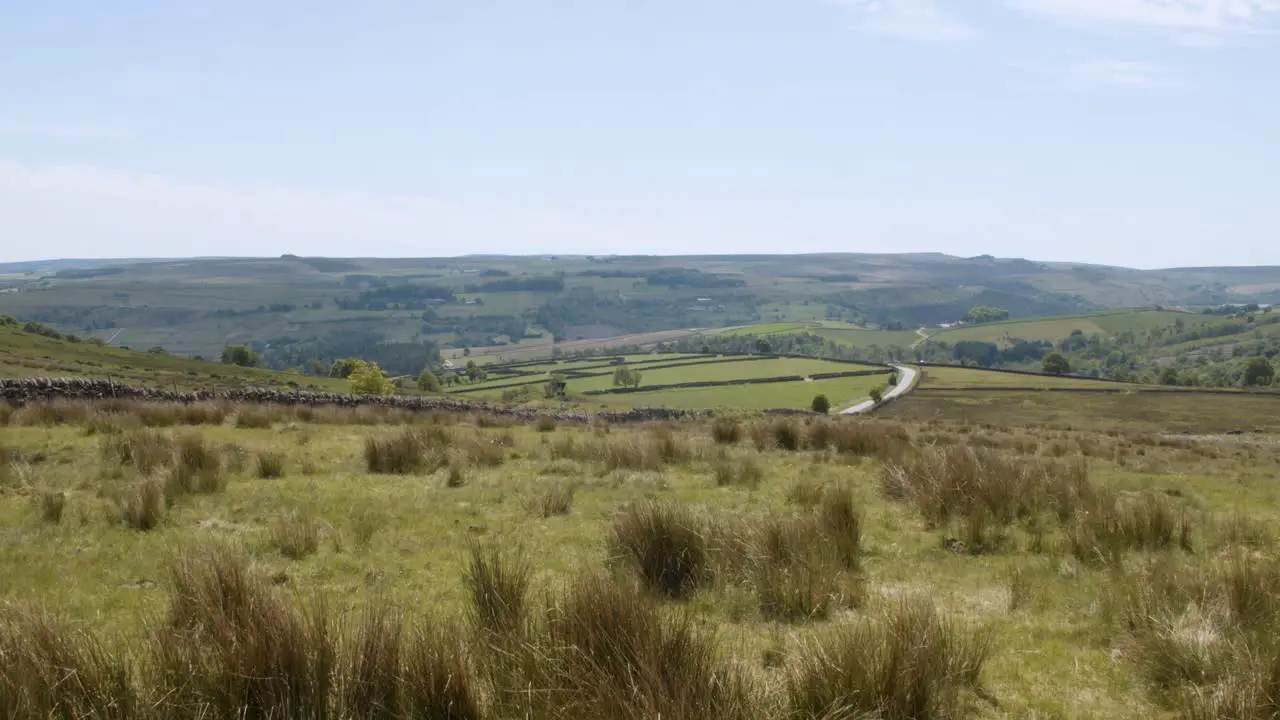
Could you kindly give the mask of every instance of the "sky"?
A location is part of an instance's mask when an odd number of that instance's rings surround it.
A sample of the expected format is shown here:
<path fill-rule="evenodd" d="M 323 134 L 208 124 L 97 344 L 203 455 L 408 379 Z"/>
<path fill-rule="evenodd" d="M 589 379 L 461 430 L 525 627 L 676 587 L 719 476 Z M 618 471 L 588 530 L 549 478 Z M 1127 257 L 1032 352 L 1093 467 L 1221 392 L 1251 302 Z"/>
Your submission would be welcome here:
<path fill-rule="evenodd" d="M 1280 0 L 271 0 L 46 0 L 0 0 L 0 262 L 54 258 L 318 255 L 416 257 L 481 253 L 670 254 L 845 252 L 937 252 L 1152 267 L 1280 264 Z"/>

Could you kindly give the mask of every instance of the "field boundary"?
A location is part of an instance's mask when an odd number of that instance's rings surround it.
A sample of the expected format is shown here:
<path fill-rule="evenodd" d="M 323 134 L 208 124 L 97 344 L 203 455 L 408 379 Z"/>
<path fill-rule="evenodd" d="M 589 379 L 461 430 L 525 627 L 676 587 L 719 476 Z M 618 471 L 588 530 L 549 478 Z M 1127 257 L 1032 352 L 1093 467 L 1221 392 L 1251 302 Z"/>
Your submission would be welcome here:
<path fill-rule="evenodd" d="M 984 386 L 933 388 L 922 386 L 917 388 L 917 392 L 940 395 L 948 393 L 976 395 L 986 392 L 1002 393 L 1009 392 L 1037 392 L 1095 394 L 1147 394 L 1176 395 L 1217 395 L 1280 398 L 1280 392 L 1263 390 L 1228 389 L 1222 388 L 1199 388 L 1148 386 L 1134 386 L 1130 388 L 1099 388 L 1012 386 Z"/>
<path fill-rule="evenodd" d="M 943 363 L 930 362 L 926 363 L 922 362 L 917 364 L 926 376 L 929 368 L 959 369 L 980 372 L 1000 373 L 1031 377 L 1078 380 L 1085 382 L 1093 382 L 1144 387 L 1144 384 L 1109 378 L 1099 378 L 1067 374 L 1056 375 L 1051 373 L 1040 372 L 1007 368 L 989 368 Z M 927 387 L 927 383 L 922 381 L 921 385 Z"/>

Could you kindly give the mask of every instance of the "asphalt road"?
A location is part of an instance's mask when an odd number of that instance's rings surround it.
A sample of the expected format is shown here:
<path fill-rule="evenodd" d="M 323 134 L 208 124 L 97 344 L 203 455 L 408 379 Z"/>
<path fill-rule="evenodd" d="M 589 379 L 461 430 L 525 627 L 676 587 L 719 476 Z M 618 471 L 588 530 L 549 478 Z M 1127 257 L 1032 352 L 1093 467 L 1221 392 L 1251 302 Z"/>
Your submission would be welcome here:
<path fill-rule="evenodd" d="M 899 374 L 898 383 L 884 394 L 882 401 L 887 401 L 906 393 L 911 388 L 918 370 L 902 365 L 893 365 Z M 875 405 L 874 401 L 868 400 L 840 412 L 840 414 L 862 414 L 872 409 Z"/>

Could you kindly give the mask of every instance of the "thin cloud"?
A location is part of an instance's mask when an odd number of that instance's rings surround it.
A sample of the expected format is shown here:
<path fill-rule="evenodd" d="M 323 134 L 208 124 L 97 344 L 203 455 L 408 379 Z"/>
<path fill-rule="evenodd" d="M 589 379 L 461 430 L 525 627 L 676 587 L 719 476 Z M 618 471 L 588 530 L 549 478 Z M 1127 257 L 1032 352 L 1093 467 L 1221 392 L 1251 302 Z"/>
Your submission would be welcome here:
<path fill-rule="evenodd" d="M 918 42 L 942 44 L 972 41 L 980 37 L 981 33 L 955 16 L 944 11 L 936 0 L 828 0 L 828 3 L 844 10 L 852 17 L 855 28 L 861 31 Z"/>
<path fill-rule="evenodd" d="M 1015 67 L 1030 75 L 1038 87 L 1079 92 L 1112 89 L 1144 90 L 1149 91 L 1187 89 L 1194 85 L 1189 80 L 1173 68 L 1153 63 L 1138 62 L 1106 57 L 1092 57 L 1060 63 L 1013 63 Z"/>
<path fill-rule="evenodd" d="M 41 138 L 88 140 L 121 140 L 130 138 L 132 133 L 122 128 L 104 125 L 82 124 L 59 122 L 30 122 L 0 119 L 0 137 Z"/>
<path fill-rule="evenodd" d="M 1235 35 L 1267 33 L 1274 32 L 1280 19 L 1280 0 L 1004 0 L 1008 6 L 1023 13 L 1070 25 L 1102 27 L 1120 27 L 1163 32 L 1182 45 L 1219 45 L 1223 38 Z"/>

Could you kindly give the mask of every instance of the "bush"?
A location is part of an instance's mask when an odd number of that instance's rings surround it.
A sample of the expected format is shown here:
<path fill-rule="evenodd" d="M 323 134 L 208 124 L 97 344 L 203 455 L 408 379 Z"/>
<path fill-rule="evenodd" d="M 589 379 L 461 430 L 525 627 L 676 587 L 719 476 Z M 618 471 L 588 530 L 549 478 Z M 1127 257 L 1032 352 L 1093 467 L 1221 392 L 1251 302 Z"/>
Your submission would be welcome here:
<path fill-rule="evenodd" d="M 699 531 L 694 516 L 684 506 L 653 501 L 629 507 L 615 515 L 609 541 L 611 559 L 631 566 L 645 587 L 651 591 L 672 598 L 686 598 L 708 580 L 710 571 L 706 539 Z"/>
<path fill-rule="evenodd" d="M 823 394 L 818 394 L 813 399 L 811 403 L 811 408 L 813 412 L 819 413 L 825 415 L 829 413 L 831 408 L 830 400 Z"/>
<path fill-rule="evenodd" d="M 353 394 L 368 395 L 392 395 L 395 389 L 394 384 L 376 363 L 370 362 L 357 361 L 356 366 L 347 377 Z"/>
<path fill-rule="evenodd" d="M 962 689 L 978 687 L 981 671 L 991 651 L 990 633 L 964 628 L 937 612 L 931 601 L 918 599 L 902 599 L 884 609 L 881 619 L 862 618 L 850 624 L 829 631 L 805 644 L 788 670 L 786 688 L 793 717 L 825 718 L 840 717 L 874 717 L 886 720 L 925 720 L 966 716 Z"/>
<path fill-rule="evenodd" d="M 869 392 L 869 396 L 874 405 L 880 405 L 883 401 L 883 392 L 881 388 L 877 387 L 873 387 Z"/>

